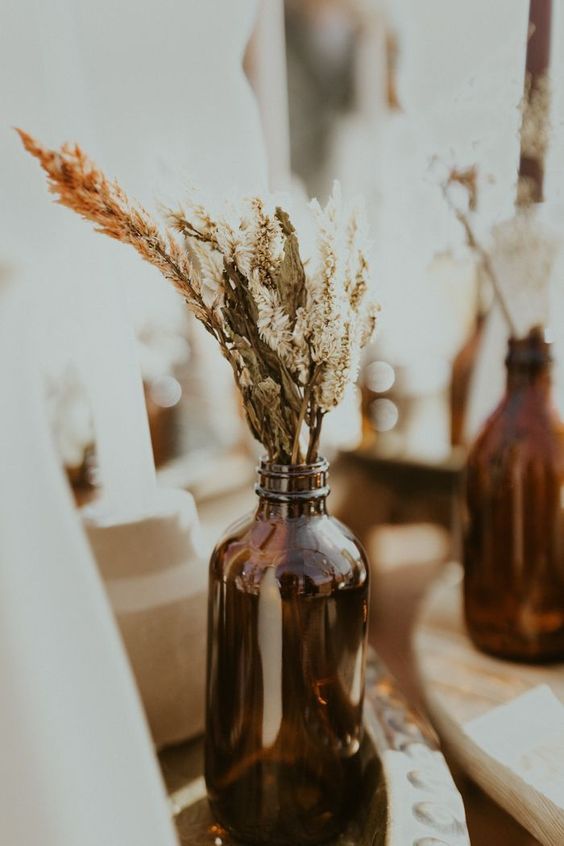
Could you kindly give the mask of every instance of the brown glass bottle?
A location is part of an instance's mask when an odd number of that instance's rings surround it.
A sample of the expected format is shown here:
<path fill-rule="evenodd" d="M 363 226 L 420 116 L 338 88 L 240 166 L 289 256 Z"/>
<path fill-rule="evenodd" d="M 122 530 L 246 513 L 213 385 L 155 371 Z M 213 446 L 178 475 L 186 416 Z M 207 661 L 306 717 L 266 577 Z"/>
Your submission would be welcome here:
<path fill-rule="evenodd" d="M 504 658 L 527 661 L 544 661 L 564 659 L 564 431 L 551 402 L 550 349 L 540 330 L 533 330 L 526 339 L 510 340 L 507 358 L 507 390 L 502 402 L 487 422 L 469 454 L 466 485 L 468 521 L 465 543 L 465 573 L 464 588 L 465 614 L 468 630 L 475 644 L 485 651 Z"/>
<path fill-rule="evenodd" d="M 258 511 L 233 526 L 211 556 L 210 577 L 205 783 L 214 815 L 225 828 L 244 842 L 271 844 L 312 844 L 323 842 L 339 832 L 353 813 L 360 790 L 360 747 L 368 600 L 368 571 L 364 551 L 349 531 L 327 513 L 327 462 L 322 460 L 310 465 L 281 466 L 262 462 L 259 468 Z"/>

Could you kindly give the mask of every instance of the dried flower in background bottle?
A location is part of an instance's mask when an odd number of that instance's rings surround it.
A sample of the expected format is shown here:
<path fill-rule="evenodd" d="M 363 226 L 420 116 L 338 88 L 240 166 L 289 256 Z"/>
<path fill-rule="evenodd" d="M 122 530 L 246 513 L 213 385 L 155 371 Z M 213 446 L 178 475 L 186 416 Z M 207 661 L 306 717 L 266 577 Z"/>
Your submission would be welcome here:
<path fill-rule="evenodd" d="M 507 390 L 504 398 L 483 429 L 469 455 L 467 473 L 468 526 L 465 541 L 465 614 L 469 633 L 479 648 L 501 657 L 530 661 L 564 659 L 564 429 L 551 402 L 550 345 L 545 342 L 541 330 L 533 329 L 525 339 L 510 339 L 507 360 Z"/>

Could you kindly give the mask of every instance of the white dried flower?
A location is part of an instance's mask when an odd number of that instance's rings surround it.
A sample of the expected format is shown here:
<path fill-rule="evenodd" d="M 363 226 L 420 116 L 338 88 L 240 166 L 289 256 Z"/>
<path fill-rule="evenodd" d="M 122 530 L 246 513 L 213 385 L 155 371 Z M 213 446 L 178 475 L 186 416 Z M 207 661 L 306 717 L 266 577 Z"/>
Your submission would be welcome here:
<path fill-rule="evenodd" d="M 560 249 L 561 239 L 558 231 L 541 218 L 541 213 L 533 207 L 519 209 L 514 217 L 494 227 L 491 261 L 516 333 L 523 338 L 535 325 L 546 325 L 549 305 L 549 283 L 555 260 Z"/>
<path fill-rule="evenodd" d="M 218 249 L 224 257 L 225 261 L 231 264 L 235 264 L 237 251 L 240 246 L 240 236 L 224 217 L 217 222 L 215 233 L 215 238 Z"/>
<path fill-rule="evenodd" d="M 268 212 L 265 203 L 261 198 L 255 197 L 246 200 L 247 214 L 242 217 L 240 225 L 241 241 L 241 248 L 237 260 L 238 266 L 242 274 L 248 278 L 252 278 L 264 283 L 276 269 L 284 254 L 284 237 L 279 223 L 274 214 Z"/>
<path fill-rule="evenodd" d="M 328 359 L 323 367 L 321 379 L 315 389 L 315 395 L 317 403 L 322 410 L 327 411 L 338 405 L 342 398 L 350 378 L 353 347 L 353 331 L 349 322 L 344 323 L 338 345 Z"/>
<path fill-rule="evenodd" d="M 343 207 L 339 187 L 335 185 L 327 206 L 322 210 L 316 201 L 311 206 L 316 220 L 318 236 L 316 261 L 307 275 L 308 292 L 306 314 L 307 328 L 300 328 L 300 337 L 307 339 L 313 361 L 317 368 L 318 376 L 314 392 L 317 404 L 322 411 L 329 411 L 341 401 L 347 386 L 357 376 L 361 349 L 368 341 L 374 327 L 378 307 L 371 303 L 369 293 L 370 271 L 367 257 L 366 232 L 362 211 L 357 207 L 347 212 Z"/>
<path fill-rule="evenodd" d="M 301 385 L 306 385 L 309 379 L 312 366 L 311 350 L 309 344 L 309 316 L 306 308 L 302 306 L 297 310 L 294 327 L 292 332 L 290 350 L 288 360 L 288 366 L 291 372 L 295 372 Z"/>
<path fill-rule="evenodd" d="M 199 292 L 206 306 L 211 308 L 220 306 L 223 301 L 223 260 L 219 253 L 206 243 L 200 242 L 195 239 L 191 239 L 188 246 L 193 261 L 195 272 L 195 277 Z"/>
<path fill-rule="evenodd" d="M 317 260 L 312 272 L 307 274 L 308 292 L 309 334 L 314 362 L 321 362 L 336 352 L 346 305 L 344 291 L 344 264 L 342 246 L 342 233 L 339 226 L 337 211 L 337 197 L 334 191 L 325 209 L 321 209 L 316 200 L 311 205 L 318 226 Z"/>
<path fill-rule="evenodd" d="M 286 361 L 291 354 L 290 346 L 291 336 L 289 325 L 289 316 L 284 310 L 275 291 L 262 286 L 254 285 L 253 290 L 253 295 L 258 311 L 257 325 L 260 335 L 266 343 Z"/>

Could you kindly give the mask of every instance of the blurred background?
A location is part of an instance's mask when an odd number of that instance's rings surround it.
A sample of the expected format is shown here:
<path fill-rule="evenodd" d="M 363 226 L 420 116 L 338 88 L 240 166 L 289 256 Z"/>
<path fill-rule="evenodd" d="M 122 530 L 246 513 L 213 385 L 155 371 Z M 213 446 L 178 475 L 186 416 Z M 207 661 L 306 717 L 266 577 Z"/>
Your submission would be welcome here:
<path fill-rule="evenodd" d="M 136 464 L 131 442 L 147 438 L 139 416 L 146 407 L 153 454 L 162 483 L 185 487 L 194 494 L 205 532 L 212 538 L 250 502 L 257 448 L 246 431 L 229 371 L 181 302 L 155 272 L 119 246 L 93 236 L 69 211 L 53 208 L 35 164 L 26 158 L 11 127 L 20 125 L 49 145 L 78 140 L 99 165 L 149 208 L 178 201 L 194 186 L 213 194 L 271 189 L 291 198 L 297 209 L 309 195 L 325 201 L 337 177 L 347 198 L 363 195 L 373 235 L 374 282 L 383 307 L 380 330 L 363 363 L 358 386 L 327 424 L 323 451 L 334 461 L 332 508 L 367 545 L 374 568 L 372 640 L 414 702 L 419 701 L 408 648 L 416 602 L 439 567 L 459 557 L 460 483 L 466 448 L 502 394 L 506 335 L 487 285 L 440 188 L 449 169 L 476 166 L 478 178 L 477 230 L 486 245 L 492 225 L 511 215 L 515 200 L 528 4 L 525 0 L 298 0 L 227 3 L 168 0 L 103 0 L 87 5 L 68 0 L 0 0 L 0 187 L 0 274 L 21 284 L 28 293 L 27 336 L 41 375 L 54 444 L 79 505 L 95 497 L 101 481 L 99 447 L 103 431 L 109 466 Z M 553 36 L 552 138 L 547 163 L 546 198 L 557 214 L 564 189 L 564 16 L 556 3 Z M 529 844 L 535 842 L 467 783 L 463 783 L 474 843 Z M 562 273 L 556 265 L 549 323 L 556 344 L 558 399 L 564 409 Z"/>

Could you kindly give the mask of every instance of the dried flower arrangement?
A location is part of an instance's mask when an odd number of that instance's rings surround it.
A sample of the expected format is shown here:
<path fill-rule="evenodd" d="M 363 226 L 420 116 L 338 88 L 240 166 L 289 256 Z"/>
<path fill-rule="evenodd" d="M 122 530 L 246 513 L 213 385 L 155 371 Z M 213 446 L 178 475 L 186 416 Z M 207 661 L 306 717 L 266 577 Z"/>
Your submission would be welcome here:
<path fill-rule="evenodd" d="M 201 204 L 192 203 L 177 211 L 166 210 L 166 225 L 160 228 L 144 208 L 129 199 L 117 183 L 108 179 L 77 145 L 65 145 L 58 151 L 47 150 L 24 131 L 18 130 L 26 150 L 38 159 L 59 202 L 95 224 L 98 231 L 131 246 L 175 286 L 193 313 L 216 340 L 232 368 L 252 434 L 266 449 L 270 460 L 285 464 L 316 460 L 323 416 L 340 402 L 348 384 L 357 377 L 361 350 L 373 334 L 379 309 L 370 292 L 366 232 L 362 216 L 357 209 L 343 209 L 337 188 L 323 210 L 315 200 L 310 204 L 316 227 L 316 255 L 304 263 L 296 233 L 287 213 L 259 197 L 244 198 L 238 209 L 212 216 Z M 308 435 L 306 447 L 301 441 L 304 428 Z"/>

